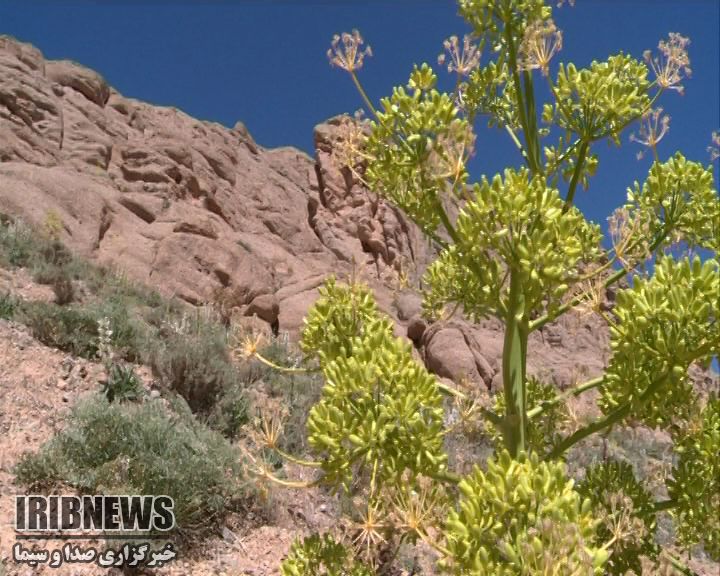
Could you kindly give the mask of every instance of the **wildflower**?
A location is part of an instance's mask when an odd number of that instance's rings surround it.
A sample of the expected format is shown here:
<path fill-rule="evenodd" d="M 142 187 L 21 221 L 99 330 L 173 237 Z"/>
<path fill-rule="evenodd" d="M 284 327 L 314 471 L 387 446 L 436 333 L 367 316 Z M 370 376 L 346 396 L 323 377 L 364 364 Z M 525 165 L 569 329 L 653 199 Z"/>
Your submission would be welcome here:
<path fill-rule="evenodd" d="M 105 317 L 98 320 L 98 356 L 102 363 L 107 367 L 113 361 L 112 338 L 113 332 L 110 325 L 110 320 L 106 317 Z"/>
<path fill-rule="evenodd" d="M 357 30 L 353 30 L 352 34 L 346 33 L 334 36 L 330 48 L 327 53 L 331 66 L 337 66 L 351 73 L 361 68 L 365 56 L 372 56 L 372 52 L 369 46 L 361 51 L 360 47 L 365 43 Z M 342 46 L 337 46 L 342 39 Z"/>
<path fill-rule="evenodd" d="M 666 115 L 662 117 L 662 108 L 658 107 L 655 111 L 648 111 L 641 119 L 637 137 L 634 133 L 630 135 L 630 141 L 636 142 L 653 149 L 660 141 L 668 131 L 670 117 Z M 637 154 L 638 160 L 642 159 L 644 153 L 640 152 Z"/>
<path fill-rule="evenodd" d="M 554 54 L 562 49 L 562 34 L 551 19 L 546 21 L 537 21 L 527 27 L 518 52 L 518 66 L 520 70 L 541 69 L 543 76 L 548 76 L 548 65 Z"/>
<path fill-rule="evenodd" d="M 260 416 L 253 419 L 258 432 L 249 432 L 258 446 L 270 449 L 275 449 L 282 435 L 285 421 L 288 415 L 288 408 L 281 402 L 266 398 L 261 400 L 257 401 L 257 409 Z"/>
<path fill-rule="evenodd" d="M 478 46 L 471 44 L 473 36 L 466 34 L 463 39 L 463 43 L 462 50 L 459 46 L 458 37 L 453 35 L 443 43 L 445 50 L 449 53 L 451 61 L 448 64 L 447 68 L 449 73 L 456 72 L 460 75 L 468 75 L 473 69 L 479 65 L 481 54 Z M 446 54 L 441 54 L 438 58 L 438 65 L 444 65 L 446 58 Z"/>
<path fill-rule="evenodd" d="M 707 149 L 710 154 L 711 162 L 720 157 L 720 130 L 712 133 L 712 144 Z"/>
<path fill-rule="evenodd" d="M 258 348 L 262 340 L 262 334 L 258 334 L 258 335 L 254 337 L 250 335 L 246 336 L 244 339 L 240 349 L 240 355 L 246 358 L 253 357 L 257 354 Z"/>
<path fill-rule="evenodd" d="M 432 150 L 428 158 L 432 171 L 438 178 L 452 178 L 454 184 L 458 182 L 463 174 L 467 162 L 473 154 L 475 137 L 469 124 L 453 123 L 445 134 L 437 135 L 437 147 Z"/>
<path fill-rule="evenodd" d="M 382 544 L 387 542 L 382 533 L 389 527 L 383 520 L 383 512 L 380 508 L 380 502 L 368 503 L 360 521 L 354 523 L 355 532 L 352 537 L 352 544 L 355 551 L 358 555 L 362 554 L 366 560 L 371 562 L 375 560 L 376 556 L 373 552 Z M 359 499 L 355 499 L 355 503 L 358 509 L 360 506 Z"/>
<path fill-rule="evenodd" d="M 421 476 L 417 477 L 417 487 L 420 491 L 416 491 L 407 471 L 403 475 L 401 486 L 392 500 L 394 512 L 403 528 L 415 532 L 424 532 L 435 523 L 441 498 L 434 485 L 429 478 Z"/>
<path fill-rule="evenodd" d="M 686 48 L 691 41 L 677 33 L 670 33 L 668 42 L 661 40 L 658 45 L 661 54 L 653 58 L 649 49 L 644 52 L 644 59 L 652 68 L 656 77 L 655 83 L 662 89 L 667 88 L 676 90 L 682 95 L 684 88 L 678 84 L 683 78 L 683 74 L 689 77 L 691 75 L 690 62 Z"/>

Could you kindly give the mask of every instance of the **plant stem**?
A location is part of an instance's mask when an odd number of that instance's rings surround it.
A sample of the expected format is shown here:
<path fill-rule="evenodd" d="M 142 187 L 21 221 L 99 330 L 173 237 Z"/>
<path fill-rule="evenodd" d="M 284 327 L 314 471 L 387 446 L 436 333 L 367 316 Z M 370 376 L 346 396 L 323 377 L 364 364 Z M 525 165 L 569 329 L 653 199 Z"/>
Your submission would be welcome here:
<path fill-rule="evenodd" d="M 568 437 L 545 456 L 544 460 L 551 460 L 558 457 L 571 447 L 583 439 L 619 421 L 629 415 L 631 404 L 627 403 L 606 416 L 578 430 Z"/>
<path fill-rule="evenodd" d="M 533 138 L 530 132 L 523 96 L 523 91 L 517 67 L 517 57 L 516 48 L 512 37 L 511 16 L 504 20 L 504 34 L 508 49 L 508 64 L 510 68 L 513 79 L 516 94 L 518 111 L 526 145 L 526 150 L 529 162 L 529 167 L 533 175 L 540 172 L 538 162 L 534 155 Z"/>
<path fill-rule="evenodd" d="M 602 418 L 578 430 L 566 438 L 545 456 L 544 460 L 550 460 L 558 457 L 571 447 L 583 439 L 599 431 L 620 421 L 629 415 L 632 407 L 631 402 L 627 402 L 614 411 Z M 639 406 L 643 405 L 657 390 L 665 381 L 670 372 L 669 370 L 656 378 L 642 393 L 639 397 L 638 402 Z"/>
<path fill-rule="evenodd" d="M 580 148 L 575 168 L 569 187 L 565 202 L 563 208 L 563 213 L 567 212 L 573 204 L 573 200 L 576 189 L 589 147 L 589 143 L 587 141 L 583 141 Z"/>
<path fill-rule="evenodd" d="M 299 459 L 276 447 L 272 449 L 274 449 L 282 458 L 301 466 L 307 467 L 318 468 L 322 468 L 322 462 Z"/>
<path fill-rule="evenodd" d="M 571 396 L 577 396 L 586 391 L 599 386 L 603 383 L 605 378 L 604 376 L 600 376 L 573 387 L 552 399 L 548 401 L 543 402 L 527 412 L 527 416 L 528 420 L 532 419 L 540 415 L 546 410 Z"/>
<path fill-rule="evenodd" d="M 670 499 L 659 502 L 656 502 L 654 508 L 655 514 L 662 511 L 669 510 L 677 506 L 678 502 L 674 499 Z"/>
<path fill-rule="evenodd" d="M 530 148 L 532 146 L 534 162 L 534 174 L 541 173 L 540 157 L 539 136 L 537 125 L 537 119 L 535 105 L 535 99 L 531 74 L 527 70 L 523 72 L 523 83 L 525 91 L 526 117 L 529 131 L 526 140 Z"/>
<path fill-rule="evenodd" d="M 505 124 L 505 128 L 508 133 L 516 146 L 520 152 L 528 167 L 530 167 L 530 161 L 526 152 L 524 148 L 512 129 L 508 124 Z"/>
<path fill-rule="evenodd" d="M 264 358 L 258 351 L 253 354 L 254 357 L 264 364 L 274 369 L 282 372 L 291 373 L 317 373 L 322 370 L 319 368 L 299 368 L 285 367 L 278 365 L 274 363 L 268 359 Z"/>
<path fill-rule="evenodd" d="M 699 576 L 696 572 L 690 569 L 671 553 L 664 551 L 666 556 L 674 568 L 680 572 L 684 576 Z"/>
<path fill-rule="evenodd" d="M 518 273 L 511 270 L 510 279 L 510 289 L 504 341 L 502 369 L 506 408 L 505 421 L 503 427 L 504 439 L 508 450 L 513 458 L 517 457 L 518 453 L 525 449 L 526 422 L 526 402 L 525 385 L 528 331 L 525 316 L 524 296 Z"/>
<path fill-rule="evenodd" d="M 363 100 L 373 115 L 377 117 L 377 114 L 375 109 L 367 96 L 355 74 L 354 71 L 350 71 L 350 75 L 353 81 Z"/>

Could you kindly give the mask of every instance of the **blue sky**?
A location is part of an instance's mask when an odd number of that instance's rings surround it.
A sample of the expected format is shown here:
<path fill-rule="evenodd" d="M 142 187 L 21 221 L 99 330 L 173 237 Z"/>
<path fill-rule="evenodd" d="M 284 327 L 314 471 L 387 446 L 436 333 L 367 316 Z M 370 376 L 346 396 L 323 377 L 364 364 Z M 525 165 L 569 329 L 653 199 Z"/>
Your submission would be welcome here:
<path fill-rule="evenodd" d="M 427 62 L 435 67 L 444 39 L 453 34 L 461 35 L 468 30 L 452 0 L 389 0 L 337 1 L 265 0 L 174 1 L 170 0 L 92 2 L 88 1 L 6 0 L 0 8 L 0 31 L 38 46 L 48 58 L 70 58 L 98 71 L 122 94 L 156 104 L 175 106 L 194 116 L 231 126 L 242 120 L 258 143 L 267 147 L 291 145 L 312 153 L 312 127 L 335 114 L 355 111 L 363 105 L 346 72 L 330 67 L 326 54 L 333 34 L 358 28 L 374 52 L 358 75 L 373 103 L 390 92 L 394 85 L 405 84 L 413 64 Z M 658 41 L 674 31 L 690 38 L 691 78 L 686 80 L 684 97 L 670 90 L 659 101 L 671 118 L 670 130 L 658 147 L 661 160 L 680 150 L 689 158 L 708 165 L 711 132 L 720 128 L 720 2 L 716 0 L 577 0 L 576 5 L 554 10 L 555 21 L 563 32 L 563 50 L 553 61 L 553 71 L 561 60 L 583 66 L 621 50 L 640 58 L 645 49 L 656 50 Z M 636 179 L 643 180 L 650 165 L 650 155 L 640 162 L 634 157 L 640 146 L 629 142 L 625 132 L 620 150 L 601 142 L 592 148 L 601 156 L 597 175 L 590 182 L 589 191 L 576 194 L 576 203 L 587 217 L 604 226 L 608 215 L 625 199 L 626 188 Z M 493 175 L 507 165 L 518 165 L 521 160 L 506 134 L 478 123 L 477 155 L 473 163 L 473 173 Z M 717 188 L 718 162 L 714 169 Z"/>
<path fill-rule="evenodd" d="M 346 73 L 330 67 L 326 55 L 333 34 L 358 28 L 374 51 L 359 76 L 372 101 L 391 93 L 392 86 L 405 83 L 414 62 L 436 65 L 444 38 L 468 31 L 452 0 L 274 1 L 231 0 L 211 2 L 165 0 L 92 2 L 86 1 L 6 0 L 0 8 L 0 30 L 39 47 L 48 58 L 71 58 L 98 71 L 123 94 L 159 105 L 173 105 L 196 117 L 231 126 L 240 119 L 259 143 L 267 147 L 293 145 L 312 154 L 312 127 L 330 116 L 359 109 L 362 103 Z M 711 132 L 720 127 L 720 2 L 716 0 L 577 0 L 576 5 L 554 10 L 556 21 L 564 33 L 562 51 L 553 63 L 572 61 L 581 67 L 621 50 L 641 58 L 644 49 L 655 49 L 659 40 L 674 31 L 689 37 L 692 72 L 683 97 L 669 90 L 659 101 L 671 118 L 670 130 L 658 148 L 662 159 L 681 149 L 689 158 L 707 163 Z M 646 175 L 650 159 L 636 161 L 639 145 L 628 142 L 629 132 L 624 135 L 620 150 L 596 143 L 601 163 L 587 193 L 579 192 L 575 201 L 589 218 L 604 225 L 608 215 L 624 200 L 626 187 Z M 521 160 L 506 134 L 478 125 L 477 153 L 472 172 L 491 174 Z"/>

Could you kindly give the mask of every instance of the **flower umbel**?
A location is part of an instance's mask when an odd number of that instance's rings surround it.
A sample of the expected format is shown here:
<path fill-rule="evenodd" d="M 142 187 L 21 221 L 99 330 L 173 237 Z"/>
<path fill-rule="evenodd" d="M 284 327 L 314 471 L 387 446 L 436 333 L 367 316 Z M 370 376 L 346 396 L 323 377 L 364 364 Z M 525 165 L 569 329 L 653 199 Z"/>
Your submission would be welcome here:
<path fill-rule="evenodd" d="M 654 150 L 656 146 L 668 131 L 670 117 L 666 115 L 662 115 L 663 109 L 659 107 L 657 109 L 649 111 L 642 117 L 637 135 L 634 133 L 630 135 L 630 141 L 636 142 Z M 640 151 L 637 155 L 638 160 L 642 159 L 644 153 Z"/>
<path fill-rule="evenodd" d="M 686 76 L 691 76 L 690 62 L 686 47 L 691 43 L 689 39 L 677 33 L 670 33 L 668 41 L 661 40 L 658 45 L 660 55 L 652 57 L 649 49 L 644 52 L 644 59 L 652 68 L 656 76 L 655 82 L 660 89 L 668 88 L 676 90 L 682 95 L 684 88 L 678 83 Z"/>
<path fill-rule="evenodd" d="M 468 124 L 453 124 L 446 134 L 440 134 L 437 138 L 437 148 L 432 150 L 428 157 L 428 161 L 432 173 L 439 178 L 443 179 L 450 178 L 453 186 L 459 182 L 464 172 L 467 161 L 473 156 L 475 137 L 472 131 L 472 127 Z"/>
<path fill-rule="evenodd" d="M 462 76 L 466 76 L 475 68 L 479 65 L 481 53 L 477 45 L 472 44 L 473 36 L 466 34 L 463 39 L 463 44 L 460 48 L 458 37 L 454 35 L 444 41 L 443 46 L 450 56 L 450 61 L 447 66 L 449 73 L 456 72 Z M 438 58 L 438 65 L 444 65 L 446 58 L 446 54 L 441 54 Z"/>
<path fill-rule="evenodd" d="M 372 562 L 376 559 L 374 552 L 380 545 L 386 542 L 386 540 L 382 533 L 389 527 L 381 518 L 383 514 L 381 510 L 379 501 L 375 502 L 368 502 L 360 520 L 352 525 L 355 531 L 352 537 L 352 544 L 355 552 L 367 561 Z M 363 505 L 356 499 L 355 503 L 358 509 Z"/>
<path fill-rule="evenodd" d="M 720 158 L 720 130 L 712 133 L 712 144 L 707 149 L 710 154 L 711 160 L 712 162 L 716 159 Z"/>
<path fill-rule="evenodd" d="M 353 30 L 352 34 L 346 33 L 334 36 L 330 48 L 327 53 L 331 66 L 336 66 L 352 73 L 362 67 L 364 56 L 372 56 L 372 52 L 369 46 L 362 50 L 360 48 L 364 42 L 358 30 Z M 342 40 L 342 46 L 338 45 Z"/>
<path fill-rule="evenodd" d="M 544 76 L 548 76 L 548 65 L 553 55 L 562 49 L 562 34 L 551 19 L 546 21 L 537 21 L 527 27 L 518 52 L 518 66 L 520 70 L 540 69 Z"/>

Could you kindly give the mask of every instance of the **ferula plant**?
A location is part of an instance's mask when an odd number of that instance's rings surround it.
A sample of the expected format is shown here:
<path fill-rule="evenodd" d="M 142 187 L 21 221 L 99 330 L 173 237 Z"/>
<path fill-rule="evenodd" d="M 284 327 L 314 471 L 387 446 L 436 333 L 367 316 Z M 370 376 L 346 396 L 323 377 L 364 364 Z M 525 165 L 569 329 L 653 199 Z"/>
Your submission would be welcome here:
<path fill-rule="evenodd" d="M 408 82 L 373 107 L 356 75 L 370 52 L 357 31 L 336 36 L 328 53 L 332 64 L 349 72 L 372 119 L 351 123 L 338 154 L 356 179 L 404 212 L 437 248 L 437 259 L 425 270 L 423 309 L 429 317 L 441 317 L 444 308 L 460 306 L 471 322 L 493 316 L 503 323 L 502 388 L 492 403 L 442 384 L 412 357 L 409 343 L 393 335 L 392 321 L 379 312 L 366 284 L 329 278 L 307 316 L 300 343 L 307 360 L 315 362 L 324 379 L 322 395 L 307 419 L 308 444 L 317 459 L 306 461 L 281 453 L 297 463 L 319 469 L 314 481 L 305 483 L 277 477 L 266 455 L 277 446 L 283 416 L 264 414 L 256 437 L 263 457 L 253 456 L 260 477 L 293 487 L 324 483 L 347 493 L 354 506 L 339 530 L 296 541 L 281 567 L 282 575 L 387 574 L 402 543 L 421 544 L 436 555 L 436 570 L 453 575 L 553 575 L 658 574 L 661 562 L 680 573 L 689 573 L 678 558 L 655 543 L 656 516 L 667 512 L 673 517 L 676 551 L 700 545 L 711 558 L 720 562 L 720 398 L 696 391 L 688 374 L 691 363 L 707 367 L 720 349 L 720 202 L 710 167 L 677 154 L 661 159 L 656 146 L 669 127 L 657 100 L 666 91 L 680 91 L 689 73 L 688 40 L 675 32 L 639 59 L 621 52 L 581 69 L 571 63 L 549 64 L 561 54 L 562 36 L 552 18 L 552 7 L 541 0 L 459 0 L 459 14 L 472 26 L 473 34 L 448 39 L 438 63 L 457 78 L 452 93 L 436 89 L 436 74 L 428 64 L 413 67 Z M 597 312 L 608 324 L 611 352 L 605 373 L 562 394 L 526 375 L 529 336 L 551 321 L 580 308 Z M 569 477 L 564 456 L 579 441 L 631 421 L 669 432 L 676 452 L 665 498 L 657 500 L 627 464 L 609 459 L 589 469 L 578 485 Z M 600 226 L 587 220 L 573 202 L 579 185 L 585 188 L 599 165 L 593 148 L 603 140 L 619 145 L 625 130 L 634 126 L 633 140 L 654 154 L 646 180 L 629 185 L 626 202 L 609 218 L 609 248 L 605 250 Z M 473 415 L 492 430 L 496 453 L 464 477 L 450 470 L 443 440 L 451 426 L 443 410 L 445 396 L 454 396 L 463 420 Z M 473 125 L 482 116 L 518 149 L 517 165 L 471 184 L 468 166 L 475 140 Z M 564 399 L 596 389 L 602 416 L 569 430 L 562 428 Z M 632 280 L 617 292 L 612 310 L 600 306 L 602 292 L 625 276 Z M 256 345 L 249 341 L 245 352 L 257 355 Z"/>

